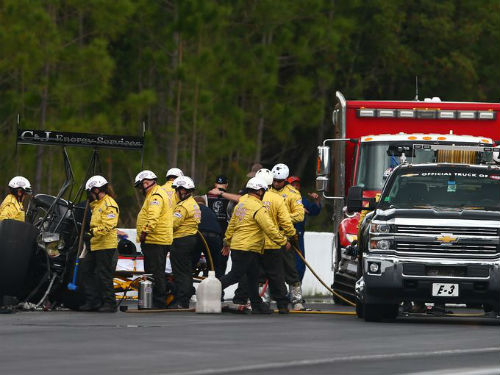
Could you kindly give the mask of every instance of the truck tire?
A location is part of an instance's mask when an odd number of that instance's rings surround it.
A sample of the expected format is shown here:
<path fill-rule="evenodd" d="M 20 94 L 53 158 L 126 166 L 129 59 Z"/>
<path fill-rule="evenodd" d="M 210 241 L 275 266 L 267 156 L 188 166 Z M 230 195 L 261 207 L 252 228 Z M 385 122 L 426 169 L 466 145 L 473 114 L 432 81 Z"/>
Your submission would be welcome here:
<path fill-rule="evenodd" d="M 362 311 L 365 321 L 370 322 L 378 322 L 384 320 L 393 320 L 397 317 L 398 311 L 398 305 L 388 304 L 362 304 L 363 311 Z"/>
<path fill-rule="evenodd" d="M 29 275 L 31 261 L 35 252 L 36 246 L 36 238 L 38 234 L 38 230 L 33 225 L 24 222 L 7 219 L 0 222 L 0 295 L 7 295 L 22 298 L 28 284 L 34 283 L 36 286 L 36 281 L 30 280 Z"/>

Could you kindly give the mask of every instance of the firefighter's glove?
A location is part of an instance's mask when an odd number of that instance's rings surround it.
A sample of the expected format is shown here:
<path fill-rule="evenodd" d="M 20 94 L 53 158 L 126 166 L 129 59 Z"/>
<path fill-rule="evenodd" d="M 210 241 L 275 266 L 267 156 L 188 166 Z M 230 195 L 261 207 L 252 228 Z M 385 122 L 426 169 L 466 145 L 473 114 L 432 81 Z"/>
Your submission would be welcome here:
<path fill-rule="evenodd" d="M 222 255 L 227 257 L 228 255 L 229 257 L 230 251 L 230 246 L 227 245 L 222 248 L 221 253 Z"/>
<path fill-rule="evenodd" d="M 299 242 L 299 237 L 297 233 L 295 235 L 289 238 L 289 242 L 290 242 L 292 246 L 297 247 L 295 248 L 300 249 Z"/>
<path fill-rule="evenodd" d="M 148 234 L 147 232 L 142 231 L 139 238 L 140 239 L 140 243 L 144 243 Z"/>

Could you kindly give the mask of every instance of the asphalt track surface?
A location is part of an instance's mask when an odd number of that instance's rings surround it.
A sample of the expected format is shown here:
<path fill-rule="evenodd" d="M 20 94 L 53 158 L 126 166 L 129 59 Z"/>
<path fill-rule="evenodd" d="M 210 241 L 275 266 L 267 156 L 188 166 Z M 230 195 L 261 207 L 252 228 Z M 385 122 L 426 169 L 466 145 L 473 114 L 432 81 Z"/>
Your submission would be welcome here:
<path fill-rule="evenodd" d="M 114 314 L 85 313 L 66 311 L 49 312 L 23 312 L 0 316 L 0 374 L 123 374 L 197 374 L 393 374 L 469 374 L 477 375 L 500 374 L 500 323 L 498 319 L 471 317 L 464 318 L 450 317 L 405 317 L 389 323 L 367 323 L 353 316 L 339 315 L 303 315 L 299 314 L 262 316 L 225 313 L 216 315 L 197 314 L 192 312 L 134 314 L 119 312 Z M 324 304 L 316 307 L 326 310 L 350 310 L 350 308 Z"/>

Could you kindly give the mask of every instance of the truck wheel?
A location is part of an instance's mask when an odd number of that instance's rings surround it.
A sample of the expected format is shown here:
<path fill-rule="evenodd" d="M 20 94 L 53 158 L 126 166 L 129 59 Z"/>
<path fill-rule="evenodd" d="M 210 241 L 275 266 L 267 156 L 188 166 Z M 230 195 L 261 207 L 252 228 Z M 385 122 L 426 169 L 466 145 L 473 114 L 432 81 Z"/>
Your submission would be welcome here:
<path fill-rule="evenodd" d="M 376 322 L 384 320 L 392 320 L 396 318 L 398 313 L 398 305 L 388 304 L 363 304 L 363 313 L 365 321 L 370 322 Z"/>
<path fill-rule="evenodd" d="M 365 318 L 364 317 L 364 306 L 360 300 L 356 298 L 356 305 L 355 310 L 356 308 L 356 314 L 359 319 Z"/>

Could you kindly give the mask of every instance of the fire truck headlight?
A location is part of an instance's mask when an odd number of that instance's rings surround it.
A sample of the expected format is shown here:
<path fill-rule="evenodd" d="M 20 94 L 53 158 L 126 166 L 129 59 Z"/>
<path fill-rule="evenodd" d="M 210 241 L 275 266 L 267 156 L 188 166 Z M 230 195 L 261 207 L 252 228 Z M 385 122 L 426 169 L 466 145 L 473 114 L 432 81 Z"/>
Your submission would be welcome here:
<path fill-rule="evenodd" d="M 357 236 L 356 234 L 352 234 L 346 233 L 348 234 L 345 234 L 346 239 L 351 243 L 356 240 L 357 240 Z"/>

